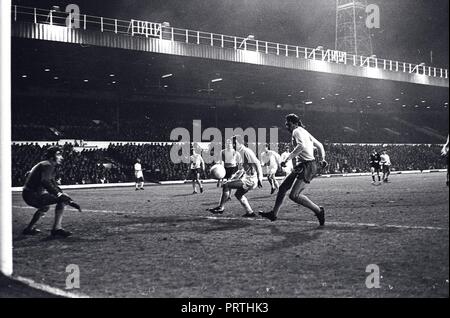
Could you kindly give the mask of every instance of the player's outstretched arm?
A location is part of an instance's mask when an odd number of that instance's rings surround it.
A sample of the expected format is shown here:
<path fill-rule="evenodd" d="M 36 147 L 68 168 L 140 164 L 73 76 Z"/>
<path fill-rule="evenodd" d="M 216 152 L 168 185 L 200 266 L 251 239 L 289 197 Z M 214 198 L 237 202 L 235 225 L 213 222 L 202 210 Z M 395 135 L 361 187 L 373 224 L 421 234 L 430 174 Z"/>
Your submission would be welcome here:
<path fill-rule="evenodd" d="M 278 167 L 281 167 L 282 159 L 281 161 L 281 156 L 277 153 L 275 151 L 275 157 L 276 163 Z"/>
<path fill-rule="evenodd" d="M 322 169 L 326 168 L 328 164 L 326 160 L 325 161 L 326 154 L 322 143 L 320 142 L 312 136 L 311 135 L 311 139 L 312 141 L 314 146 L 318 149 L 320 161 L 320 165 L 322 168 Z"/>
<path fill-rule="evenodd" d="M 249 162 L 255 169 L 257 171 L 258 185 L 259 188 L 262 188 L 262 184 L 263 174 L 262 167 L 260 162 L 256 156 L 256 155 L 251 152 L 248 153 L 249 158 Z"/>

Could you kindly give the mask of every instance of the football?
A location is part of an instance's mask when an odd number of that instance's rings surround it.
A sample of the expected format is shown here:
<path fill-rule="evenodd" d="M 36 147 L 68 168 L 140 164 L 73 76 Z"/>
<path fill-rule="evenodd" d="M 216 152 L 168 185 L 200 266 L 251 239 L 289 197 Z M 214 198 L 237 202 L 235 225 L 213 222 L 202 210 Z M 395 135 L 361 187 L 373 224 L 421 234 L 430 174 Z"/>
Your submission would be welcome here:
<path fill-rule="evenodd" d="M 212 177 L 213 178 L 218 180 L 224 178 L 226 173 L 225 168 L 220 164 L 216 164 L 210 168 L 210 174 Z"/>

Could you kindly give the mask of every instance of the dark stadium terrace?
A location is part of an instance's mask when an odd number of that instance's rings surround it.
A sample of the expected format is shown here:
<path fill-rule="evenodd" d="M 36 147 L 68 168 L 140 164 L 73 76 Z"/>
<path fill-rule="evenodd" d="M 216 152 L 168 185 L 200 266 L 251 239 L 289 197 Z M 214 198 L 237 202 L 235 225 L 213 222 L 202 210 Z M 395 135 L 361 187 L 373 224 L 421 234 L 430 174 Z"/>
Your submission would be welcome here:
<path fill-rule="evenodd" d="M 142 133 L 136 140 L 157 141 L 167 141 L 173 124 L 190 129 L 193 119 L 201 119 L 207 123 L 202 127 L 215 126 L 219 128 L 243 126 L 252 127 L 283 126 L 285 113 L 296 112 L 303 116 L 309 128 L 327 142 L 443 143 L 448 132 L 448 89 L 404 83 L 356 78 L 208 60 L 94 47 L 13 38 L 12 44 L 13 94 L 13 140 L 48 140 L 46 136 L 39 133 L 27 134 L 27 125 L 32 130 L 39 126 L 59 129 L 64 126 L 69 135 L 52 137 L 82 138 L 91 140 L 131 140 L 127 138 Z M 79 127 L 83 133 L 93 120 L 99 120 L 112 130 L 113 134 L 77 136 L 77 130 L 69 130 L 70 126 Z M 129 122 L 143 121 L 134 135 L 121 137 L 121 129 L 126 127 Z M 158 133 L 145 136 L 145 127 L 158 126 L 167 120 L 168 125 L 161 125 Z"/>

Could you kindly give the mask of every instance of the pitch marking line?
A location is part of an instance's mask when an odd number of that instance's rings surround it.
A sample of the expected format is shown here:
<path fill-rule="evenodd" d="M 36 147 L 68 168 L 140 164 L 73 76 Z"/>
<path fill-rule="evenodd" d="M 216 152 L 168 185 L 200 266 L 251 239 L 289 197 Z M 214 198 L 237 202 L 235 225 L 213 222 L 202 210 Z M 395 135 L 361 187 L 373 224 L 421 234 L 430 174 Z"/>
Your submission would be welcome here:
<path fill-rule="evenodd" d="M 31 279 L 26 278 L 18 276 L 14 277 L 12 276 L 8 278 L 10 278 L 19 282 L 23 283 L 28 286 L 32 288 L 36 289 L 58 296 L 70 298 L 90 298 L 87 295 L 70 292 L 65 291 L 58 288 L 52 287 L 48 285 L 40 283 L 37 283 Z"/>
<path fill-rule="evenodd" d="M 429 226 L 419 226 L 397 225 L 393 225 L 387 224 L 383 225 L 374 223 L 363 223 L 341 222 L 335 221 L 337 222 L 326 222 L 326 225 L 348 226 L 357 227 L 393 228 L 404 229 L 429 230 L 448 230 L 448 228 L 437 227 Z M 228 217 L 202 216 L 198 216 L 201 218 L 211 219 L 226 220 L 240 220 L 263 221 L 268 222 L 269 224 L 273 222 L 271 222 L 262 218 L 257 218 L 253 219 L 238 217 Z M 83 209 L 83 212 L 101 213 L 110 214 L 137 214 L 137 212 L 125 212 L 109 210 L 97 210 Z M 28 206 L 13 206 L 13 208 L 20 209 L 36 209 Z M 276 223 L 292 223 L 292 220 L 277 220 Z M 294 221 L 298 222 L 317 225 L 317 222 L 309 221 Z M 67 209 L 73 211 L 77 212 L 77 210 L 73 209 Z"/>
<path fill-rule="evenodd" d="M 396 225 L 388 225 L 390 224 L 383 225 L 372 223 L 362 223 L 340 222 L 326 222 L 324 229 L 326 229 L 326 225 L 338 225 L 358 227 L 374 227 L 381 228 L 385 227 L 390 228 L 413 229 L 428 230 L 449 230 L 446 228 L 427 226 L 418 226 Z M 219 219 L 232 220 L 242 220 L 245 218 L 229 217 L 220 217 L 208 216 L 207 219 L 216 219 L 221 220 Z M 259 221 L 264 221 L 270 223 L 268 224 L 274 223 L 267 220 L 261 218 L 257 218 L 253 219 L 246 218 L 246 220 Z M 298 222 L 318 225 L 317 222 L 309 221 L 294 221 Z M 277 220 L 276 223 L 280 222 L 287 223 L 292 223 L 292 220 Z"/>
<path fill-rule="evenodd" d="M 97 213 L 103 213 L 112 214 L 110 213 L 119 214 L 132 214 L 137 212 L 126 212 L 107 210 L 97 210 L 85 209 L 81 210 L 84 212 L 78 212 L 78 210 L 71 208 L 67 208 L 67 206 L 65 210 L 74 211 L 80 213 L 86 212 Z M 12 206 L 12 208 L 19 209 L 32 209 L 36 210 L 36 208 L 28 206 Z"/>

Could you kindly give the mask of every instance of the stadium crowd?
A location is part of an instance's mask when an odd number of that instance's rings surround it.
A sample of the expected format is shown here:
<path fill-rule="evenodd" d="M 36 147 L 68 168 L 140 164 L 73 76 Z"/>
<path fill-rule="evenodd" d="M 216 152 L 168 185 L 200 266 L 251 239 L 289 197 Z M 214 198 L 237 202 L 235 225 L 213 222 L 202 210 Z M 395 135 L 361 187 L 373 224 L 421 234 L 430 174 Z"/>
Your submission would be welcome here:
<path fill-rule="evenodd" d="M 70 144 L 62 145 L 64 158 L 63 163 L 58 169 L 57 178 L 62 185 L 116 183 L 130 182 L 134 181 L 134 174 L 133 165 L 138 157 L 141 160 L 146 182 L 154 182 L 172 180 L 185 180 L 190 169 L 187 163 L 173 164 L 170 158 L 171 145 L 163 143 L 151 144 L 125 143 L 110 143 L 108 147 L 103 149 L 97 148 L 92 149 L 74 146 Z M 440 156 L 441 145 L 381 145 L 375 148 L 380 152 L 385 149 L 390 156 L 394 171 L 406 170 L 442 169 L 446 167 L 446 163 Z M 324 174 L 363 172 L 369 172 L 369 154 L 375 147 L 370 145 L 324 144 L 329 164 Z M 22 186 L 25 180 L 26 173 L 38 162 L 42 160 L 47 146 L 29 143 L 12 143 L 12 186 Z M 206 166 L 206 172 L 202 177 L 207 178 L 211 163 Z"/>
<path fill-rule="evenodd" d="M 87 100 L 57 100 L 42 104 L 33 100 L 18 98 L 12 110 L 12 140 L 17 141 L 26 141 L 43 140 L 56 141 L 62 139 L 80 139 L 94 141 L 168 141 L 172 130 L 181 126 L 192 132 L 193 120 L 202 118 L 202 128 L 215 127 L 222 131 L 226 128 L 268 127 L 278 127 L 281 140 L 291 137 L 284 128 L 284 118 L 287 110 L 274 108 L 253 108 L 236 105 L 227 107 L 204 105 L 157 104 L 135 103 L 128 105 L 109 105 Z M 319 140 L 326 142 L 345 143 L 359 142 L 364 143 L 422 143 L 428 144 L 441 142 L 441 137 L 447 135 L 448 125 L 447 113 L 431 112 L 427 114 L 417 111 L 390 113 L 361 111 L 356 106 L 355 109 L 337 112 L 309 110 L 300 110 L 299 114 L 310 132 Z M 257 125 L 255 121 L 255 111 L 258 115 Z M 433 123 L 434 127 L 428 127 L 429 123 Z M 27 106 L 33 104 L 32 108 Z"/>

